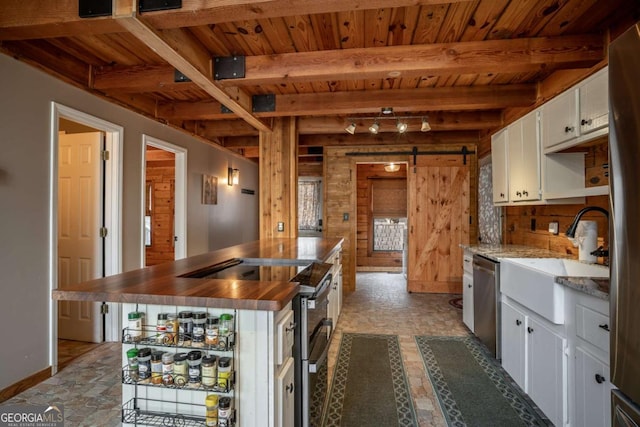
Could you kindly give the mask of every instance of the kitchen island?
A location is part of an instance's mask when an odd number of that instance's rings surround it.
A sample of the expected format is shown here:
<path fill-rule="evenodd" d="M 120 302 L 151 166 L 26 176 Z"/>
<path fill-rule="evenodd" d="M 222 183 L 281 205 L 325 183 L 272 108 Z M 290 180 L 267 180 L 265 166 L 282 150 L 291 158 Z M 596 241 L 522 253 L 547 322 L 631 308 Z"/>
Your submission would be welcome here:
<path fill-rule="evenodd" d="M 294 239 L 270 239 L 251 242 L 212 252 L 54 290 L 52 295 L 55 300 L 104 301 L 122 304 L 123 412 L 123 425 L 162 425 L 167 422 L 188 425 L 207 425 L 205 399 L 211 395 L 217 396 L 219 402 L 231 400 L 232 408 L 228 419 L 220 418 L 219 425 L 257 425 L 274 426 L 289 425 L 293 419 L 293 379 L 294 365 L 292 357 L 293 327 L 292 301 L 298 292 L 299 284 L 289 281 L 301 268 L 313 262 L 339 261 L 342 239 L 298 238 Z M 211 387 L 211 378 L 191 378 L 185 383 L 137 380 L 128 362 L 127 350 L 144 349 L 173 354 L 202 351 L 202 355 L 231 361 L 230 379 L 226 386 L 216 377 Z M 220 340 L 220 345 L 210 346 L 197 342 L 165 340 L 156 330 L 156 320 L 161 314 L 206 313 L 207 319 L 232 315 L 234 332 Z M 244 280 L 206 277 L 194 278 L 193 274 L 233 259 L 240 260 L 254 266 L 259 273 Z M 128 313 L 143 313 L 146 324 L 139 329 L 130 327 Z"/>

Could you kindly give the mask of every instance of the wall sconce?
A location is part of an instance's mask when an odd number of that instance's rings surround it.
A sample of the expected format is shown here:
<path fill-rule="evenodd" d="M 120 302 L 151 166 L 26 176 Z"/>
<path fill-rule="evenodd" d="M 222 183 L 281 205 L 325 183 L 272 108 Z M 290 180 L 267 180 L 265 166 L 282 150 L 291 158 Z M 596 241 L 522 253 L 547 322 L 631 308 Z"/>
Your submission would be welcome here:
<path fill-rule="evenodd" d="M 239 170 L 234 168 L 228 168 L 228 184 L 229 186 L 238 185 L 239 183 Z"/>

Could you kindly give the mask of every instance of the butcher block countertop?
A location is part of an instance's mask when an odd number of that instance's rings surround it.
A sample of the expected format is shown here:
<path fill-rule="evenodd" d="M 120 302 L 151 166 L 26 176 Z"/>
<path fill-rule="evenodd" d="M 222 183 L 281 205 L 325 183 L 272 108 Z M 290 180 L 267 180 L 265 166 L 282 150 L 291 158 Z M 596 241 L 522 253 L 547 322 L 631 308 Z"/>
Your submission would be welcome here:
<path fill-rule="evenodd" d="M 267 239 L 242 244 L 176 261 L 131 271 L 70 286 L 64 289 L 56 289 L 51 292 L 54 300 L 97 301 L 220 308 L 277 311 L 285 307 L 298 292 L 299 285 L 288 281 L 297 273 L 295 267 L 290 268 L 292 273 L 289 277 L 276 277 L 270 281 L 193 278 L 178 277 L 187 273 L 234 258 L 240 258 L 263 263 L 265 267 L 292 264 L 303 266 L 315 261 L 320 262 L 327 260 L 342 245 L 342 239 L 327 239 L 312 237 Z"/>

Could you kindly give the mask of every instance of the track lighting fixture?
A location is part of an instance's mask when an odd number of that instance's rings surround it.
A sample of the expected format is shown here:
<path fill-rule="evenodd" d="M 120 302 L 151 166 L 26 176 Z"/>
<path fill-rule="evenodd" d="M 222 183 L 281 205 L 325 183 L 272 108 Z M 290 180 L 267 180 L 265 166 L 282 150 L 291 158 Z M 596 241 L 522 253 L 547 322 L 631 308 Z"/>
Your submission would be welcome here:
<path fill-rule="evenodd" d="M 368 126 L 368 130 L 371 134 L 375 135 L 383 131 L 382 128 L 382 122 L 385 120 L 394 120 L 396 125 L 397 132 L 401 134 L 407 132 L 410 125 L 413 126 L 417 123 L 417 119 L 421 119 L 421 125 L 420 130 L 423 132 L 431 131 L 431 127 L 426 116 L 396 116 L 391 107 L 383 107 L 377 117 L 348 117 L 347 120 L 348 126 L 346 126 L 345 131 L 352 135 L 355 134 L 356 128 L 356 123 L 363 125 L 362 121 L 373 120 L 372 124 Z"/>

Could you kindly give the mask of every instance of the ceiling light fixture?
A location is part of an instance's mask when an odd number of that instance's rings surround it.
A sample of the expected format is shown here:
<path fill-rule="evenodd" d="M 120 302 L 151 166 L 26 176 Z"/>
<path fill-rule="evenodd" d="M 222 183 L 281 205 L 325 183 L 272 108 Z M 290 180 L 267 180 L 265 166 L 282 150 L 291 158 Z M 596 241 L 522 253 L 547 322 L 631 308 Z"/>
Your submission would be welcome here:
<path fill-rule="evenodd" d="M 374 135 L 379 134 L 382 130 L 382 122 L 385 120 L 394 120 L 396 131 L 401 134 L 407 132 L 409 129 L 409 125 L 414 126 L 418 123 L 420 123 L 420 130 L 423 132 L 427 132 L 431 130 L 431 127 L 426 116 L 396 116 L 392 107 L 383 107 L 377 117 L 368 116 L 364 117 L 347 117 L 346 119 L 349 124 L 345 127 L 345 131 L 353 135 L 356 131 L 356 124 L 367 126 L 363 121 L 372 120 L 373 122 L 368 128 L 369 132 Z M 419 118 L 421 122 L 417 122 Z"/>
<path fill-rule="evenodd" d="M 421 132 L 427 132 L 431 130 L 431 127 L 426 117 L 423 117 L 422 120 L 421 128 Z"/>
<path fill-rule="evenodd" d="M 346 132 L 353 135 L 355 132 L 356 127 L 355 123 L 351 122 L 345 129 Z"/>
<path fill-rule="evenodd" d="M 400 167 L 400 165 L 392 162 L 384 165 L 384 168 L 386 172 L 395 172 L 399 171 Z"/>

